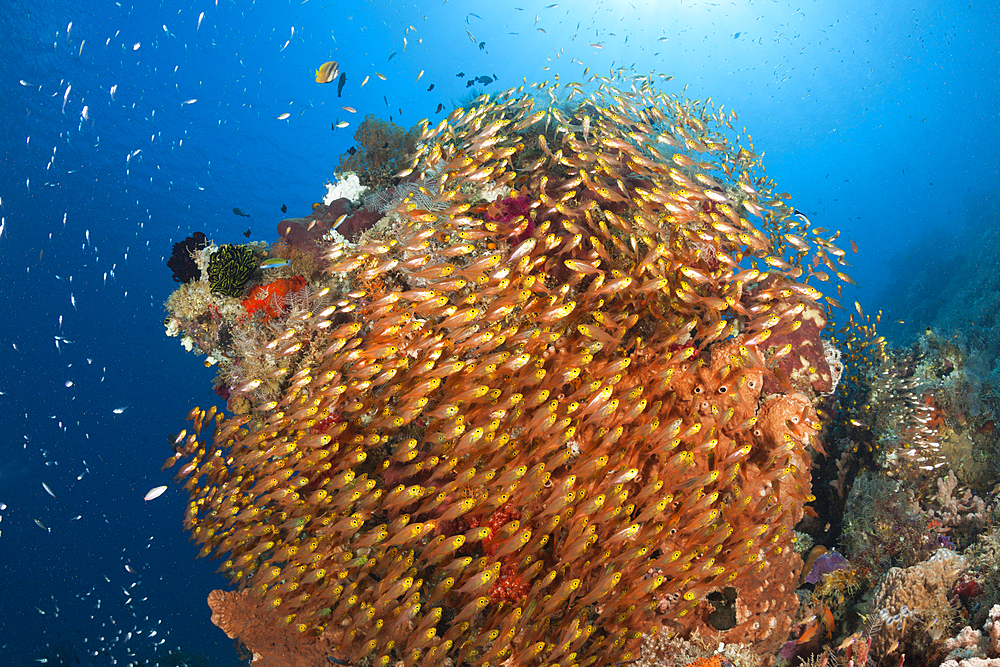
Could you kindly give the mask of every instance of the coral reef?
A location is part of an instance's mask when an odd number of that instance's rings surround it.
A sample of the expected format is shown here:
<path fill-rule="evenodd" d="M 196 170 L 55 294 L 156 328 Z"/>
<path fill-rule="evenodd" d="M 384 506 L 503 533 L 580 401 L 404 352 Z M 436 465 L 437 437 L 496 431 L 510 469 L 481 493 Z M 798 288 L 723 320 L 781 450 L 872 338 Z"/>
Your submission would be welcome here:
<path fill-rule="evenodd" d="M 637 667 L 756 667 L 760 660 L 758 655 L 741 644 L 720 644 L 696 637 L 688 640 L 664 631 L 643 636 L 639 657 L 633 664 Z"/>
<path fill-rule="evenodd" d="M 216 590 L 209 593 L 208 604 L 212 612 L 211 621 L 233 639 L 240 639 L 252 656 L 251 661 L 255 667 L 312 667 L 325 663 L 334 637 L 325 636 L 306 647 L 302 645 L 299 634 L 294 628 L 278 625 L 254 599 L 248 597 L 250 591 L 230 592 Z"/>
<path fill-rule="evenodd" d="M 981 630 L 975 630 L 970 626 L 966 625 L 957 635 L 944 642 L 944 650 L 948 652 L 941 664 L 942 667 L 995 667 L 1000 666 L 1000 605 L 995 605 L 990 608 L 988 616 Z"/>
<path fill-rule="evenodd" d="M 857 305 L 826 354 L 832 369 L 838 360 L 844 368 L 836 393 L 820 406 L 829 417 L 823 438 L 833 455 L 813 475 L 831 480 L 817 486 L 819 521 L 805 520 L 796 526 L 824 545 L 810 554 L 811 575 L 802 579 L 798 593 L 803 602 L 790 639 L 781 650 L 780 660 L 826 665 L 852 660 L 861 665 L 868 657 L 883 664 L 969 664 L 997 657 L 986 650 L 987 611 L 1000 601 L 1000 581 L 994 573 L 1000 562 L 1000 544 L 993 527 L 998 519 L 990 490 L 997 481 L 992 450 L 992 408 L 977 396 L 987 384 L 981 354 L 957 342 L 945 341 L 930 330 L 908 348 L 892 349 L 878 332 L 882 313 L 870 318 Z M 849 560 L 836 559 L 839 569 L 832 570 L 822 562 L 827 547 L 840 546 Z M 963 621 L 971 624 L 961 633 Z"/>
<path fill-rule="evenodd" d="M 988 524 L 989 528 L 979 535 L 977 540 L 964 554 L 969 564 L 967 574 L 955 585 L 953 600 L 961 605 L 968 615 L 969 622 L 976 627 L 981 627 L 983 623 L 988 621 L 988 615 L 992 615 L 994 609 L 1000 608 L 1000 531 L 997 527 L 997 509 L 994 504 L 988 511 L 990 518 Z M 1000 655 L 999 650 L 994 655 Z M 999 633 L 1000 626 L 996 626 Z"/>
<path fill-rule="evenodd" d="M 948 549 L 940 549 L 930 559 L 904 569 L 892 567 L 872 601 L 872 610 L 883 622 L 873 639 L 871 648 L 874 653 L 884 658 L 892 658 L 904 654 L 924 664 L 933 664 L 939 660 L 936 643 L 950 631 L 955 613 L 949 602 L 953 586 L 967 566 L 963 557 Z"/>
<path fill-rule="evenodd" d="M 223 318 L 200 346 L 221 354 L 232 417 L 194 408 L 191 429 L 177 436 L 172 464 L 191 495 L 184 525 L 241 592 L 213 594 L 213 620 L 270 664 L 296 664 L 291 654 L 381 665 L 615 663 L 636 660 L 643 635 L 655 631 L 745 645 L 763 663 L 786 641 L 800 604 L 795 590 L 802 568 L 793 530 L 811 499 L 812 450 L 822 452 L 815 401 L 835 383 L 821 336 L 826 322 L 817 288 L 799 280 L 814 253 L 839 260 L 844 253 L 797 215 L 763 174 L 756 154 L 727 135 L 733 117 L 711 107 L 656 92 L 650 80 L 624 92 L 604 83 L 591 99 L 536 110 L 534 97 L 511 90 L 456 111 L 434 129 L 425 122 L 384 156 L 373 137 L 391 131 L 368 118 L 358 133 L 361 180 L 385 189 L 390 173 L 414 186 L 353 243 L 324 236 L 313 240 L 329 273 L 298 290 L 302 303 L 260 322 Z M 528 206 L 501 204 L 514 191 Z M 489 219 L 498 211 L 515 213 L 504 223 Z"/>
<path fill-rule="evenodd" d="M 870 583 L 878 581 L 889 563 L 897 563 L 905 567 L 915 565 L 926 556 L 927 540 L 927 522 L 912 505 L 901 491 L 900 482 L 865 470 L 855 480 L 845 506 L 843 531 L 841 540 L 847 555 L 856 570 Z"/>
<path fill-rule="evenodd" d="M 327 192 L 323 199 L 323 204 L 328 205 L 339 199 L 347 199 L 353 204 L 358 204 L 362 196 L 368 188 L 361 184 L 358 175 L 352 172 L 339 173 L 332 184 L 329 180 L 326 184 Z"/>
<path fill-rule="evenodd" d="M 278 317 L 284 312 L 288 298 L 306 286 L 306 280 L 300 276 L 294 276 L 290 278 L 280 278 L 265 285 L 259 285 L 254 287 L 246 298 L 241 301 L 249 314 L 261 311 L 265 322 Z"/>
<path fill-rule="evenodd" d="M 362 186 L 381 189 L 394 183 L 395 175 L 412 155 L 416 146 L 416 130 L 405 131 L 397 125 L 379 118 L 369 113 L 360 123 L 354 135 L 357 148 L 354 153 L 344 153 L 340 159 L 341 172 L 354 172 Z"/>
<path fill-rule="evenodd" d="M 243 293 L 243 288 L 257 268 L 255 254 L 251 248 L 244 246 L 222 245 L 212 254 L 208 267 L 209 284 L 212 292 L 231 297 L 240 297 Z"/>

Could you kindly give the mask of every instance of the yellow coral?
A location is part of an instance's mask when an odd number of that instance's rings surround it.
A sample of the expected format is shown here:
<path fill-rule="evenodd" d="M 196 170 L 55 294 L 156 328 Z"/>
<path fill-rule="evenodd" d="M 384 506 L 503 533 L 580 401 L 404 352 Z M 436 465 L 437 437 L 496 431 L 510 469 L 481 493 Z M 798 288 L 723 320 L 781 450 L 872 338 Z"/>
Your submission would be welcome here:
<path fill-rule="evenodd" d="M 845 598 L 858 590 L 861 585 L 861 576 L 852 568 L 848 567 L 825 573 L 815 589 L 814 594 L 817 598 L 830 598 L 838 604 L 842 604 Z"/>

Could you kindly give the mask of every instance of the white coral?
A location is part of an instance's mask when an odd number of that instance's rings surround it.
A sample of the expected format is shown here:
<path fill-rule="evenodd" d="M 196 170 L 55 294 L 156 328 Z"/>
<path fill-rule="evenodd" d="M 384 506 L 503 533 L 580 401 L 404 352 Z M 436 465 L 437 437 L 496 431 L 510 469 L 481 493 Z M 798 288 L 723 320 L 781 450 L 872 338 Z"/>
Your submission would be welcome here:
<path fill-rule="evenodd" d="M 936 498 L 942 509 L 934 514 L 947 527 L 956 527 L 964 520 L 980 523 L 985 522 L 985 515 L 986 507 L 983 500 L 968 489 L 964 489 L 960 495 L 956 493 L 958 486 L 958 480 L 953 471 L 949 470 L 948 476 L 937 479 L 938 492 Z"/>
<path fill-rule="evenodd" d="M 432 178 L 423 179 L 423 185 L 412 182 L 407 182 L 378 191 L 372 193 L 364 197 L 365 208 L 369 210 L 388 214 L 407 202 L 414 208 L 435 212 L 443 210 L 448 207 L 448 202 L 440 198 L 439 182 Z"/>
<path fill-rule="evenodd" d="M 165 323 L 166 331 L 166 335 L 169 337 L 175 337 L 179 335 L 180 327 L 180 321 L 172 317 L 167 319 Z"/>
<path fill-rule="evenodd" d="M 346 198 L 350 200 L 353 204 L 357 204 L 360 200 L 362 195 L 369 189 L 365 186 L 361 185 L 359 178 L 355 172 L 346 172 L 338 175 L 335 183 L 326 182 L 327 193 L 323 199 L 323 203 L 328 205 L 337 199 Z"/>

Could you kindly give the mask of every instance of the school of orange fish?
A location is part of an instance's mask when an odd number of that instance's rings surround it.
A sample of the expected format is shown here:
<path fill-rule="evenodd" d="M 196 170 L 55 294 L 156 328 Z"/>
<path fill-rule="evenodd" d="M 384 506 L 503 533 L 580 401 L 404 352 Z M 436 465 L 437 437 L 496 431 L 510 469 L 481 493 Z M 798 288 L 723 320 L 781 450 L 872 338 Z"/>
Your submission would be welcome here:
<path fill-rule="evenodd" d="M 664 620 L 683 618 L 711 591 L 747 582 L 792 545 L 792 526 L 810 497 L 809 448 L 818 448 L 819 420 L 809 401 L 774 366 L 795 349 L 767 345 L 771 334 L 795 331 L 803 311 L 816 311 L 823 294 L 808 281 L 846 280 L 835 234 L 812 226 L 776 193 L 747 137 L 734 138 L 734 115 L 710 104 L 657 92 L 655 78 L 618 75 L 581 84 L 543 83 L 480 98 L 432 127 L 424 120 L 417 152 L 399 178 L 418 185 L 437 206 L 418 209 L 409 200 L 357 243 L 328 243 L 327 307 L 308 316 L 273 352 L 284 364 L 280 398 L 258 397 L 259 377 L 236 388 L 253 404 L 250 413 L 229 417 L 195 408 L 192 429 L 177 436 L 172 460 L 191 495 L 185 525 L 207 554 L 222 558 L 222 570 L 278 624 L 295 629 L 304 644 L 326 643 L 337 660 L 393 664 L 612 664 L 633 658 L 640 635 Z M 526 197 L 527 209 L 512 220 L 496 221 L 485 198 Z M 765 396 L 765 379 L 784 388 Z"/>

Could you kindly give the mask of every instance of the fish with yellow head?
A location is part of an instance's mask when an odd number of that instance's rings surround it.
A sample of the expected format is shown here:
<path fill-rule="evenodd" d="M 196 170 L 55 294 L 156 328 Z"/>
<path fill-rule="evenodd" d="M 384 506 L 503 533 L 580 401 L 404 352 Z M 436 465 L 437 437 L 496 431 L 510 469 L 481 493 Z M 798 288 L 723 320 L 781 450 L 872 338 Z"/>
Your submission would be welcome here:
<path fill-rule="evenodd" d="M 316 82 L 321 84 L 324 83 L 330 83 L 338 77 L 339 73 L 339 67 L 337 62 L 333 61 L 329 61 L 322 64 L 315 74 Z"/>

